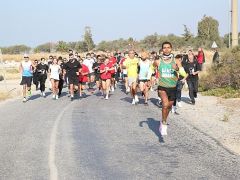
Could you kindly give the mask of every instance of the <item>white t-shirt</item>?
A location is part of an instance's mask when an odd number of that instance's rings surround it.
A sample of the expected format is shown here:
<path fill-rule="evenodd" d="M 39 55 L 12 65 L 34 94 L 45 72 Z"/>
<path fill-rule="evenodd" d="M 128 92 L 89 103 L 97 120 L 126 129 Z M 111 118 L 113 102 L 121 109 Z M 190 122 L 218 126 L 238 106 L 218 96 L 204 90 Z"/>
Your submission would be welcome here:
<path fill-rule="evenodd" d="M 51 64 L 49 70 L 50 68 L 50 79 L 59 80 L 60 69 L 61 69 L 59 65 L 55 65 Z"/>
<path fill-rule="evenodd" d="M 83 64 L 87 66 L 89 70 L 90 73 L 94 72 L 93 67 L 94 61 L 95 63 L 94 59 L 84 59 Z"/>

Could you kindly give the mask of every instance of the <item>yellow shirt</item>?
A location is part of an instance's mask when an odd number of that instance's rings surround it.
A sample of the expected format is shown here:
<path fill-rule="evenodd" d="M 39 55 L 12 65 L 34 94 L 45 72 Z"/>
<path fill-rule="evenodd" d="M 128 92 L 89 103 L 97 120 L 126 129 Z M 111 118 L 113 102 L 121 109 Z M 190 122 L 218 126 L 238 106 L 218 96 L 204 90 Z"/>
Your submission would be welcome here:
<path fill-rule="evenodd" d="M 138 72 L 137 74 L 138 70 L 138 66 L 139 60 L 136 58 L 132 59 L 128 58 L 124 61 L 123 65 L 126 66 L 127 72 L 128 77 L 133 78 L 137 78 L 138 76 Z"/>

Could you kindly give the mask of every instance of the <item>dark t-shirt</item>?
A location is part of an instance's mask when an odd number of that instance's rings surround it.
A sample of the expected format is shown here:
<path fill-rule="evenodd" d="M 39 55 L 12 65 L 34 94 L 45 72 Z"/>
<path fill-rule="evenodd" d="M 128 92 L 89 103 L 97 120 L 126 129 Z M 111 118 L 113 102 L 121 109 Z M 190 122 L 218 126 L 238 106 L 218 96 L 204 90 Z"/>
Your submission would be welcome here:
<path fill-rule="evenodd" d="M 93 65 L 93 68 L 96 74 L 100 74 L 100 66 L 102 63 L 95 62 Z"/>
<path fill-rule="evenodd" d="M 76 76 L 77 76 L 77 72 L 78 72 L 80 68 L 82 68 L 81 64 L 75 59 L 76 60 L 71 61 L 73 62 L 69 61 L 66 63 L 65 62 L 64 68 L 66 69 L 68 77 L 71 76 L 71 77 Z"/>
<path fill-rule="evenodd" d="M 41 63 L 39 64 L 38 64 L 36 68 L 36 73 L 37 71 L 38 75 L 47 75 L 47 72 L 49 68 L 47 64 L 43 64 Z"/>
<path fill-rule="evenodd" d="M 194 75 L 192 74 L 194 70 L 194 72 L 200 71 L 200 66 L 199 64 L 195 59 L 194 62 L 190 63 L 192 62 L 189 62 L 189 60 L 184 64 L 184 68 L 187 74 L 189 75 L 187 79 L 193 79 L 197 80 L 198 78 L 198 74 Z"/>

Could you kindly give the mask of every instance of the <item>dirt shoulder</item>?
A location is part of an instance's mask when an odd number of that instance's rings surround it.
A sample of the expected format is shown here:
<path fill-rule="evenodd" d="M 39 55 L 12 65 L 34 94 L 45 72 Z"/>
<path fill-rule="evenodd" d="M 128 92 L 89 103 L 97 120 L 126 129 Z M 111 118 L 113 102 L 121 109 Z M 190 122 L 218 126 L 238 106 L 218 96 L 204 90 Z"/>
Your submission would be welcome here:
<path fill-rule="evenodd" d="M 239 110 L 240 99 L 226 99 L 215 97 L 205 96 L 199 95 L 196 101 L 196 105 L 194 106 L 188 103 L 187 102 L 187 92 L 184 92 L 183 99 L 185 101 L 182 108 L 178 108 L 177 111 L 180 115 L 186 122 L 193 126 L 200 131 L 210 136 L 214 139 L 233 152 L 240 155 L 240 108 Z"/>
<path fill-rule="evenodd" d="M 15 79 L 11 80 L 6 80 L 6 82 L 4 81 L 0 81 L 0 102 L 5 100 L 8 99 L 16 97 L 21 95 L 22 89 L 22 87 L 20 85 L 20 79 Z"/>

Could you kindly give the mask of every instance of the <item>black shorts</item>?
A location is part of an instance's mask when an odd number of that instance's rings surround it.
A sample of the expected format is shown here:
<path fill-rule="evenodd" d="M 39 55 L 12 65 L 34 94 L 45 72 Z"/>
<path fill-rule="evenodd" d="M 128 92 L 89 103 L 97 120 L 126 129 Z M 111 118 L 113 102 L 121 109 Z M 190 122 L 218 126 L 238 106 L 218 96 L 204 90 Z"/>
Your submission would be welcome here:
<path fill-rule="evenodd" d="M 79 81 L 78 76 L 68 76 L 68 80 L 69 84 L 78 85 L 79 83 Z"/>
<path fill-rule="evenodd" d="M 79 81 L 79 84 L 84 85 L 88 84 L 86 83 L 88 82 L 83 82 Z"/>
<path fill-rule="evenodd" d="M 172 88 L 162 87 L 163 86 L 158 86 L 158 90 L 161 91 L 165 91 L 168 97 L 169 102 L 170 101 L 174 101 L 176 98 L 176 91 L 177 93 L 176 87 Z"/>
<path fill-rule="evenodd" d="M 95 74 L 95 81 L 99 81 L 100 79 L 100 74 Z"/>
<path fill-rule="evenodd" d="M 139 85 L 141 82 L 145 83 L 151 81 L 149 80 L 145 80 L 147 79 L 143 80 L 138 80 Z"/>
<path fill-rule="evenodd" d="M 27 87 L 31 87 L 32 79 L 32 77 L 30 77 L 22 76 L 22 81 L 21 79 L 20 85 L 27 85 Z"/>

